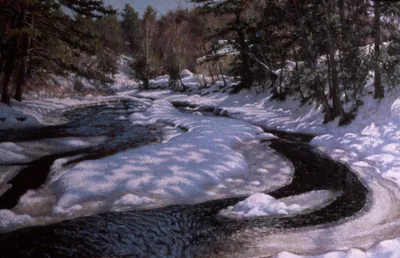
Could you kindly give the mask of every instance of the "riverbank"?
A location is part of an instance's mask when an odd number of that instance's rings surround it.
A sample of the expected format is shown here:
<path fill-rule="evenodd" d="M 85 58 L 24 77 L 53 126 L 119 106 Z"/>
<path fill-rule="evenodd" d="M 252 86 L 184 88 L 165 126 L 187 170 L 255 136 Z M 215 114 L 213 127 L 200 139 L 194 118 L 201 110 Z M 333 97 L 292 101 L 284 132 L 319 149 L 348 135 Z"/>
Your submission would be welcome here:
<path fill-rule="evenodd" d="M 400 161 L 396 158 L 400 156 L 400 100 L 396 96 L 400 95 L 396 92 L 390 92 L 391 96 L 381 101 L 377 101 L 369 95 L 363 97 L 364 104 L 360 107 L 357 117 L 349 126 L 337 127 L 337 120 L 327 124 L 323 124 L 323 117 L 320 110 L 311 105 L 300 106 L 299 102 L 294 100 L 283 102 L 272 100 L 268 94 L 259 94 L 254 91 L 243 91 L 236 95 L 230 95 L 221 91 L 215 92 L 204 90 L 201 94 L 189 95 L 176 93 L 166 90 L 154 90 L 143 92 L 134 92 L 130 94 L 156 99 L 163 99 L 182 106 L 187 106 L 194 110 L 212 110 L 226 116 L 244 120 L 252 124 L 270 128 L 292 132 L 319 134 L 310 142 L 333 158 L 346 163 L 361 174 L 368 171 L 369 177 L 378 177 L 382 176 L 395 184 L 400 186 Z M 335 255 L 339 257 L 377 257 L 398 255 L 400 243 L 400 238 L 395 238 L 378 244 L 370 249 L 352 249 L 348 251 L 340 251 L 318 256 L 320 258 Z M 277 257 L 303 257 L 285 251 Z M 389 198 L 385 202 L 395 206 L 393 199 Z"/>
<path fill-rule="evenodd" d="M 391 230 L 397 227 L 398 215 L 391 210 L 390 206 L 396 206 L 398 198 L 396 193 L 398 186 L 389 181 L 397 182 L 397 162 L 396 158 L 399 144 L 397 117 L 398 100 L 394 99 L 379 104 L 372 99 L 368 100 L 360 110 L 360 114 L 351 125 L 339 128 L 334 123 L 323 125 L 321 112 L 312 106 L 305 106 L 294 109 L 299 103 L 295 101 L 283 103 L 272 101 L 270 96 L 253 92 L 242 92 L 237 95 L 230 95 L 214 88 L 202 90 L 204 94 L 182 94 L 163 89 L 147 91 L 120 91 L 117 96 L 105 97 L 91 97 L 80 99 L 50 99 L 34 102 L 23 102 L 20 106 L 16 105 L 16 109 L 23 110 L 42 121 L 61 123 L 66 121 L 52 120 L 58 115 L 51 115 L 49 119 L 45 114 L 58 114 L 63 110 L 74 108 L 78 105 L 83 106 L 91 105 L 97 102 L 121 99 L 134 99 L 138 97 L 146 97 L 157 101 L 153 102 L 145 100 L 152 109 L 145 114 L 139 114 L 129 117 L 120 117 L 136 123 L 153 123 L 157 121 L 165 121 L 176 127 L 198 132 L 199 139 L 208 139 L 202 146 L 214 146 L 216 141 L 236 152 L 232 147 L 237 140 L 245 142 L 253 138 L 259 140 L 263 131 L 256 130 L 248 135 L 239 126 L 234 133 L 230 132 L 237 126 L 225 122 L 215 128 L 213 118 L 210 126 L 204 126 L 204 120 L 211 120 L 202 116 L 201 110 L 211 110 L 221 115 L 243 120 L 262 127 L 295 132 L 320 134 L 311 143 L 338 160 L 345 162 L 368 182 L 369 187 L 375 183 L 375 189 L 382 189 L 374 193 L 374 208 L 370 211 L 380 216 L 371 217 L 365 216 L 354 225 L 357 229 L 366 224 L 372 231 L 362 231 L 371 235 L 390 235 L 392 239 L 397 233 Z M 257 187 L 263 190 L 263 185 L 276 184 L 267 180 L 267 175 L 261 166 L 270 167 L 280 163 L 269 162 L 260 165 L 260 160 L 254 160 L 260 167 L 255 167 L 255 173 L 260 175 L 256 180 L 248 180 L 245 168 L 248 159 L 252 155 L 239 152 L 246 159 L 239 167 L 244 178 L 228 174 L 215 177 L 214 173 L 203 175 L 212 178 L 212 185 L 218 186 L 209 192 L 210 181 L 199 188 L 205 195 L 199 195 L 199 202 L 206 196 L 213 198 L 223 197 L 220 193 L 239 194 L 247 194 L 258 191 Z M 165 196 L 169 200 L 171 192 L 175 192 L 178 202 L 182 202 L 181 194 L 189 194 L 193 186 L 198 186 L 200 181 L 195 178 L 178 177 L 183 175 L 190 176 L 190 172 L 205 168 L 199 166 L 199 154 L 189 156 L 191 152 L 183 148 L 175 151 L 173 156 L 181 157 L 182 161 L 176 161 L 185 164 L 190 160 L 194 166 L 174 166 L 171 162 L 172 175 L 187 188 L 164 183 L 162 185 L 173 188 L 165 192 L 156 192 L 151 195 Z M 82 192 L 87 185 L 81 177 L 68 178 L 72 173 L 59 182 L 58 200 L 62 199 L 59 211 L 79 214 L 80 204 L 84 195 L 71 198 L 61 198 L 73 194 L 77 186 L 82 185 Z M 368 240 L 359 239 L 357 245 L 360 249 L 355 252 L 363 257 L 380 257 L 383 245 L 389 253 L 396 255 L 398 239 L 387 240 L 374 247 L 375 243 L 373 237 Z M 121 197 L 117 209 L 128 209 L 138 205 L 146 205 L 148 195 L 129 194 Z M 297 250 L 302 245 L 299 239 L 320 238 L 320 233 L 317 229 L 314 233 L 304 232 L 301 238 L 293 234 L 283 242 L 296 243 L 285 250 Z M 349 242 L 336 240 L 333 247 L 345 250 L 320 256 L 338 255 L 352 258 L 356 249 L 346 250 L 356 246 Z M 155 167 L 165 168 L 164 160 L 170 158 L 160 156 L 160 162 L 157 166 L 158 159 L 140 157 L 147 164 L 154 164 L 145 171 L 163 171 Z M 11 210 L 3 213 L 9 222 L 16 218 L 16 224 L 31 225 L 26 214 L 10 214 Z M 101 174 L 109 163 L 115 162 L 114 158 L 101 161 L 104 165 L 88 162 L 81 164 L 82 169 L 100 167 L 94 171 Z M 345 235 L 355 227 L 347 223 L 341 230 L 337 229 L 330 233 L 345 241 Z M 165 100 L 181 106 L 190 106 L 192 115 L 182 115 Z M 229 167 L 227 163 L 208 166 L 212 172 L 217 168 Z M 35 193 L 29 193 L 26 204 L 38 197 Z M 284 251 L 277 257 L 299 257 Z M 387 223 L 381 224 L 380 218 L 386 217 L 392 218 Z M 249 202 L 245 208 L 252 210 L 257 204 Z M 109 184 L 100 180 L 99 186 L 108 188 Z M 222 140 L 230 136 L 233 141 L 227 144 Z M 270 208 L 270 204 L 263 203 L 257 205 L 265 205 L 265 213 Z M 5 144 L 3 150 L 10 151 L 10 144 Z M 177 142 L 176 136 L 166 141 Z M 199 145 L 190 141 L 188 147 Z M 76 167 L 76 175 L 83 170 Z M 244 187 L 250 192 L 238 191 Z M 225 153 L 225 146 L 218 153 Z M 271 237 L 262 241 L 271 242 Z M 215 148 L 208 150 L 215 154 Z M 232 160 L 242 159 L 240 155 Z M 133 153 L 129 153 L 128 157 L 133 158 Z M 360 248 L 370 248 L 366 252 Z M 250 147 L 242 146 L 243 151 Z M 263 135 L 268 139 L 272 135 Z M 387 179 L 381 179 L 381 173 Z M 140 181 L 139 185 L 149 181 Z M 290 176 L 290 165 L 287 170 Z M 156 187 L 162 190 L 161 184 Z M 227 193 L 225 189 L 233 189 Z M 48 219 L 41 223 L 49 223 Z M 192 151 L 197 152 L 197 146 Z M 63 164 L 61 160 L 56 164 Z M 276 172 L 278 176 L 283 172 Z M 261 239 L 258 244 L 263 245 Z M 271 154 L 266 155 L 271 159 Z M 213 160 L 209 157 L 205 160 Z M 139 149 L 137 155 L 141 154 Z"/>

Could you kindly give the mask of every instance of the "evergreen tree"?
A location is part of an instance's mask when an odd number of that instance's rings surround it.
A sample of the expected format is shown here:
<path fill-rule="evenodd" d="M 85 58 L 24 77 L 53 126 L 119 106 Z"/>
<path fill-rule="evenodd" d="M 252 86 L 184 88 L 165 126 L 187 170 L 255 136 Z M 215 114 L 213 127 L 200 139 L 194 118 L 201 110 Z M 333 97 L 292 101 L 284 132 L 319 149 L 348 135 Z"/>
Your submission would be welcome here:
<path fill-rule="evenodd" d="M 115 74 L 117 70 L 117 60 L 119 56 L 123 51 L 123 41 L 121 27 L 120 23 L 116 15 L 110 14 L 112 15 L 106 15 L 104 18 L 95 20 L 96 31 L 98 32 L 97 39 L 97 43 L 96 56 L 98 59 L 98 66 L 99 70 L 103 73 L 108 73 Z"/>
<path fill-rule="evenodd" d="M 141 30 L 140 29 L 140 22 L 138 12 L 136 12 L 132 6 L 128 4 L 127 3 L 121 13 L 121 27 L 123 35 L 123 38 L 125 42 L 129 47 L 131 52 L 131 54 L 137 53 L 139 51 L 140 45 Z"/>
<path fill-rule="evenodd" d="M 12 75 L 17 73 L 16 88 L 16 99 L 21 101 L 22 97 L 23 87 L 26 81 L 27 72 L 37 69 L 37 67 L 27 67 L 30 65 L 39 65 L 47 62 L 51 62 L 70 70 L 80 71 L 73 63 L 65 63 L 65 56 L 55 54 L 45 48 L 54 42 L 62 43 L 63 50 L 84 52 L 93 56 L 96 52 L 96 46 L 90 42 L 96 38 L 96 33 L 85 31 L 84 27 L 80 20 L 74 15 L 78 15 L 100 19 L 105 15 L 115 13 L 111 8 L 104 7 L 102 1 L 94 0 L 83 1 L 71 0 L 6 0 L 0 2 L 0 10 L 2 34 L 1 40 L 4 47 L 2 62 L 2 93 L 1 102 L 9 104 L 10 100 L 9 88 Z M 69 9 L 70 13 L 66 14 L 64 11 Z"/>
<path fill-rule="evenodd" d="M 251 87 L 253 83 L 252 60 L 250 56 L 250 48 L 248 39 L 249 33 L 255 25 L 255 22 L 251 15 L 246 14 L 252 2 L 251 0 L 226 0 L 222 1 L 202 0 L 191 0 L 191 2 L 200 4 L 204 14 L 209 14 L 211 13 L 220 16 L 225 16 L 228 20 L 225 26 L 213 30 L 210 36 L 215 39 L 227 39 L 232 46 L 239 52 L 237 72 L 240 76 L 241 81 L 240 86 L 235 90 L 238 91 L 243 88 L 247 88 Z"/>

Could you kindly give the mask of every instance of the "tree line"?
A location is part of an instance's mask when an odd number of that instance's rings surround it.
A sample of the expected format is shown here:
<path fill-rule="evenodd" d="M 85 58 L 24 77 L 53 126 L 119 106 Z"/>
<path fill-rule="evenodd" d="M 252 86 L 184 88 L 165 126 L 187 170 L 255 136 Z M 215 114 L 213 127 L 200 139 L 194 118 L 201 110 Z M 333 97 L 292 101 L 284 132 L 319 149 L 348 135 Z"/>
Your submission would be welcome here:
<path fill-rule="evenodd" d="M 365 86 L 371 73 L 374 75 L 373 90 L 373 98 L 380 99 L 386 95 L 383 84 L 394 85 L 399 84 L 399 18 L 399 4 L 394 1 L 334 0 L 227 0 L 220 1 L 206 0 L 190 0 L 200 6 L 201 13 L 208 15 L 212 14 L 225 19 L 225 24 L 207 30 L 208 37 L 227 39 L 238 52 L 236 67 L 236 72 L 240 77 L 241 82 L 235 91 L 251 87 L 258 83 L 265 84 L 273 90 L 277 98 L 283 99 L 289 94 L 298 94 L 303 102 L 314 100 L 324 107 L 325 121 L 330 121 L 339 116 L 341 124 L 347 123 L 362 103 L 361 98 L 368 90 Z M 283 74 L 288 59 L 294 61 L 294 67 L 289 73 Z M 343 105 L 351 102 L 354 106 L 346 112 Z M 275 71 L 280 71 L 277 75 Z"/>
<path fill-rule="evenodd" d="M 113 69 L 112 60 L 118 48 L 118 43 L 113 36 L 119 28 L 119 23 L 115 11 L 108 7 L 105 7 L 101 1 L 93 0 L 82 1 L 74 0 L 0 0 L 0 64 L 1 98 L 2 103 L 9 104 L 11 96 L 20 101 L 23 97 L 23 90 L 28 80 L 50 74 L 65 74 L 71 71 L 86 77 L 97 77 Z"/>
<path fill-rule="evenodd" d="M 203 23 L 204 17 L 199 16 L 198 10 L 184 10 L 180 9 L 166 13 L 160 17 L 157 17 L 157 13 L 152 6 L 148 6 L 141 19 L 132 6 L 127 4 L 121 13 L 121 28 L 123 32 L 123 40 L 129 48 L 127 52 L 134 60 L 131 64 L 135 77 L 141 81 L 144 89 L 148 88 L 150 79 L 166 73 L 170 74 L 170 81 L 171 87 L 175 87 L 184 86 L 181 79 L 180 75 L 181 69 L 195 70 L 197 58 L 205 54 L 206 50 L 205 28 Z"/>
<path fill-rule="evenodd" d="M 10 103 L 10 86 L 14 87 L 14 98 L 20 101 L 26 80 L 47 74 L 65 74 L 70 72 L 106 83 L 110 80 L 108 74 L 116 73 L 118 57 L 122 54 L 132 57 L 131 67 L 133 76 L 141 82 L 141 87 L 148 89 L 150 78 L 169 73 L 171 87 L 185 90 L 180 73 L 182 69 L 196 70 L 196 59 L 228 46 L 234 49 L 236 53 L 230 72 L 241 81 L 231 93 L 258 85 L 273 92 L 276 98 L 284 99 L 289 95 L 299 96 L 303 103 L 315 101 L 324 107 L 326 122 L 340 116 L 341 123 L 349 122 L 362 102 L 362 96 L 369 93 L 370 89 L 366 86 L 372 75 L 374 79 L 372 93 L 377 100 L 383 98 L 387 90 L 400 82 L 399 35 L 399 4 L 394 1 L 340 0 L 189 0 L 197 6 L 190 10 L 176 10 L 160 15 L 149 5 L 141 17 L 132 5 L 127 5 L 119 12 L 103 5 L 102 1 L 96 0 L 81 1 L 75 0 L 0 0 L 0 75 L 2 91 L 2 102 Z M 351 109 L 345 109 L 344 105 L 352 105 Z M 291 69 L 288 69 L 288 60 L 291 60 Z"/>
<path fill-rule="evenodd" d="M 110 7 L 105 7 L 102 0 L 0 0 L 0 67 L 1 99 L 3 103 L 9 104 L 12 97 L 20 101 L 23 97 L 22 93 L 28 81 L 33 81 L 51 75 L 68 76 L 72 74 L 97 81 L 102 85 L 111 82 L 113 74 L 117 71 L 118 59 L 122 53 L 132 58 L 131 68 L 133 76 L 142 82 L 142 88 L 148 88 L 150 78 L 167 73 L 171 75 L 177 85 L 181 85 L 180 71 L 185 68 L 194 70 L 197 57 L 204 53 L 203 29 L 198 16 L 195 11 L 183 10 L 172 11 L 160 17 L 152 6 L 148 6 L 141 18 L 138 13 L 132 6 L 127 4 L 124 9 L 118 12 Z"/>

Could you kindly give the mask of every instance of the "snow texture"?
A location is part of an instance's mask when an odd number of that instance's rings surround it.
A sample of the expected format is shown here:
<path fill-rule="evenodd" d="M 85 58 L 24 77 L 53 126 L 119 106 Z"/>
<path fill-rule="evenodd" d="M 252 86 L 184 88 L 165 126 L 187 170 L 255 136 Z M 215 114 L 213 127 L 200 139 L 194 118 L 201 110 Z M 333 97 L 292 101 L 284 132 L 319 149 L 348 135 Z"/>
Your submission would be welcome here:
<path fill-rule="evenodd" d="M 279 201 L 273 197 L 266 194 L 261 193 L 257 193 L 252 195 L 243 201 L 240 202 L 233 206 L 230 206 L 226 209 L 220 211 L 220 215 L 235 218 L 264 216 L 276 214 L 283 215 L 287 215 L 291 213 L 295 213 L 301 210 L 300 206 L 295 204 L 288 206 L 284 203 Z"/>
<path fill-rule="evenodd" d="M 235 150 L 246 142 L 257 138 L 258 133 L 265 138 L 265 134 L 258 128 L 241 121 L 223 118 L 204 117 L 180 113 L 167 101 L 160 100 L 154 102 L 151 108 L 145 113 L 137 113 L 132 115 L 131 120 L 136 123 L 144 123 L 167 122 L 177 126 L 187 128 L 188 132 L 177 136 L 163 144 L 155 144 L 127 151 L 95 161 L 88 161 L 82 162 L 51 181 L 51 187 L 58 197 L 55 211 L 66 211 L 76 205 L 94 201 L 111 202 L 115 204 L 121 203 L 120 198 L 127 193 L 150 198 L 161 204 L 197 202 L 208 199 L 220 198 L 235 193 L 235 189 L 230 188 L 225 184 L 246 184 L 245 179 L 249 171 L 247 162 L 244 156 Z M 284 159 L 274 156 L 276 167 L 272 166 L 270 170 L 281 170 L 285 168 L 277 165 L 287 163 Z M 286 178 L 283 176 L 283 183 L 290 181 L 291 165 L 286 164 Z M 260 185 L 249 182 L 248 192 L 253 189 L 260 189 Z M 280 183 L 282 178 L 276 177 L 275 185 Z"/>
<path fill-rule="evenodd" d="M 55 163 L 53 176 L 42 189 L 31 191 L 24 195 L 18 208 L 19 214 L 5 210 L 0 211 L 0 229 L 5 230 L 88 214 L 103 210 L 99 207 L 111 206 L 116 210 L 129 208 L 158 206 L 170 203 L 189 203 L 235 195 L 257 193 L 228 209 L 237 217 L 265 216 L 295 212 L 316 205 L 323 205 L 334 193 L 318 192 L 277 200 L 259 192 L 286 184 L 291 177 L 293 170 L 291 163 L 257 142 L 262 137 L 273 138 L 250 124 L 288 131 L 320 134 L 311 142 L 335 159 L 346 163 L 357 172 L 373 193 L 368 211 L 349 221 L 330 227 L 275 234 L 260 229 L 255 239 L 253 231 L 234 236 L 248 244 L 237 257 L 274 256 L 278 258 L 311 257 L 325 258 L 334 257 L 400 257 L 400 192 L 399 188 L 400 180 L 400 100 L 398 92 L 393 92 L 380 102 L 367 95 L 357 117 L 351 125 L 337 128 L 337 121 L 323 125 L 321 110 L 312 105 L 299 107 L 298 101 L 275 102 L 267 93 L 257 94 L 252 90 L 233 95 L 221 92 L 222 81 L 205 89 L 200 89 L 199 78 L 186 71 L 181 76 L 198 94 L 188 95 L 160 89 L 167 86 L 169 77 L 165 76 L 157 78 L 151 82 L 156 90 L 140 92 L 136 89 L 120 91 L 115 97 L 90 97 L 79 99 L 47 99 L 13 104 L 13 109 L 0 105 L 0 129 L 46 122 L 56 123 L 63 122 L 52 119 L 63 110 L 81 105 L 136 96 L 157 99 L 145 113 L 133 115 L 130 119 L 135 123 L 165 122 L 188 129 L 187 133 L 175 136 L 163 143 L 146 146 L 114 155 L 97 161 L 85 161 L 73 167 L 63 168 Z M 184 114 L 177 111 L 168 101 L 176 101 L 189 103 L 204 107 L 214 107 L 239 120 Z M 1 143 L 0 148 L 1 162 L 23 161 L 27 155 L 24 144 Z M 136 85 L 121 71 L 115 86 L 127 89 Z M 69 144 L 77 146 L 85 144 L 73 140 Z M 250 153 L 263 150 L 259 157 Z M 36 206 L 43 211 L 34 210 Z"/>

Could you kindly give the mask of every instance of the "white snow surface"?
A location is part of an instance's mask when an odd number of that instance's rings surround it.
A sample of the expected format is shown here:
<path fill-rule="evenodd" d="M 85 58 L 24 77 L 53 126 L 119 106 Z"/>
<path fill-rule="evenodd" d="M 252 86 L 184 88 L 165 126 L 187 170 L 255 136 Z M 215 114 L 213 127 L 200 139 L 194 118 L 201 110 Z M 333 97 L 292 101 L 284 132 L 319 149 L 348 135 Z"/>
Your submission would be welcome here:
<path fill-rule="evenodd" d="M 289 206 L 273 197 L 266 194 L 261 193 L 257 193 L 252 195 L 243 201 L 239 202 L 235 206 L 230 206 L 226 209 L 221 210 L 219 214 L 223 216 L 231 217 L 235 218 L 265 216 L 275 214 L 283 215 L 287 215 L 290 213 L 295 213 L 301 211 L 301 206 L 294 204 Z"/>
<path fill-rule="evenodd" d="M 219 215 L 237 219 L 274 215 L 287 215 L 301 212 L 318 207 L 324 206 L 327 204 L 337 196 L 337 194 L 326 190 L 320 190 L 318 191 L 313 191 L 302 194 L 279 199 L 279 200 L 267 194 L 261 193 L 256 193 L 251 195 L 243 201 L 239 202 L 235 205 L 227 208 L 220 211 Z"/>
<path fill-rule="evenodd" d="M 0 143 L 0 164 L 5 163 L 23 163 L 29 161 L 27 157 L 19 152 L 24 149 L 15 144 L 10 142 L 2 142 L 4 143 Z"/>
<path fill-rule="evenodd" d="M 16 110 L 2 103 L 0 103 L 0 130 L 2 129 L 6 129 L 18 127 L 28 127 L 34 125 L 39 125 L 39 123 L 35 117 L 33 116 L 27 115 L 22 112 Z"/>
<path fill-rule="evenodd" d="M 2 218 L 11 222 L 0 225 L 0 231 L 8 231 L 19 227 L 47 223 L 108 210 L 123 210 L 135 208 L 154 207 L 177 203 L 194 203 L 207 200 L 239 195 L 249 195 L 257 192 L 276 189 L 290 182 L 293 171 L 292 163 L 258 140 L 275 138 L 274 136 L 264 133 L 261 129 L 246 122 L 227 118 L 209 117 L 181 113 L 167 101 L 157 99 L 146 112 L 133 114 L 130 118 L 133 123 L 150 124 L 157 122 L 167 122 L 173 126 L 188 129 L 186 133 L 173 135 L 160 144 L 154 144 L 116 154 L 99 160 L 82 162 L 74 166 L 62 167 L 69 159 L 59 159 L 53 164 L 48 182 L 37 190 L 29 191 L 23 195 L 13 211 L 21 215 L 31 216 L 32 220 L 25 220 Z M 25 154 L 32 159 L 33 155 L 28 147 L 41 149 L 45 146 L 57 146 L 61 148 L 82 148 L 102 141 L 101 136 L 94 139 L 52 139 L 26 143 L 4 143 L 4 148 L 17 154 Z M 3 183 L 9 176 L 3 176 Z M 10 176 L 16 171 L 9 171 Z M 49 106 L 53 110 L 59 109 Z M 91 101 L 82 101 L 87 104 Z M 78 101 L 80 107 L 82 102 Z"/>
<path fill-rule="evenodd" d="M 51 99 L 13 103 L 13 110 L 4 105 L 0 106 L 0 116 L 6 114 L 1 128 L 23 126 L 23 122 L 14 119 L 24 113 L 32 123 L 47 122 L 46 114 L 96 102 L 138 96 L 157 99 L 146 113 L 133 115 L 130 119 L 137 123 L 151 123 L 162 121 L 190 129 L 187 133 L 177 135 L 164 143 L 147 146 L 117 154 L 97 161 L 85 161 L 73 167 L 63 168 L 54 166 L 55 174 L 42 189 L 27 192 L 14 211 L 0 210 L 0 230 L 9 230 L 17 227 L 39 224 L 92 213 L 110 205 L 114 211 L 135 207 L 149 207 L 175 203 L 189 203 L 227 196 L 255 193 L 243 202 L 232 207 L 236 216 L 240 217 L 290 213 L 307 206 L 304 196 L 278 200 L 256 192 L 277 188 L 290 180 L 293 168 L 288 161 L 258 143 L 257 139 L 273 137 L 262 133 L 258 128 L 241 121 L 178 113 L 167 101 L 179 101 L 205 106 L 219 107 L 225 113 L 253 124 L 287 131 L 320 134 L 311 142 L 334 158 L 346 163 L 354 170 L 373 192 L 370 209 L 354 220 L 330 227 L 277 234 L 259 231 L 259 238 L 254 239 L 254 233 L 246 232 L 238 237 L 248 243 L 249 248 L 236 255 L 240 257 L 260 257 L 259 253 L 279 258 L 308 257 L 328 258 L 337 257 L 400 257 L 400 192 L 399 188 L 400 180 L 400 100 L 398 92 L 392 92 L 379 103 L 370 96 L 366 97 L 356 119 L 351 125 L 338 128 L 334 122 L 323 125 L 321 110 L 307 105 L 298 108 L 298 101 L 275 102 L 266 94 L 256 94 L 252 91 L 243 91 L 235 96 L 215 91 L 220 87 L 215 85 L 205 90 L 210 94 L 204 96 L 175 93 L 167 89 L 141 92 L 136 90 L 120 92 L 117 97 L 91 97 L 79 99 Z M 25 160 L 24 145 L 0 144 L 1 162 Z M 320 199 L 316 205 L 324 204 L 335 193 L 311 193 L 309 198 L 315 200 Z M 185 80 L 192 80 L 196 88 L 196 76 L 188 74 Z M 167 82 L 168 77 L 157 78 L 154 83 Z M 259 157 L 250 154 L 255 150 L 263 150 Z"/>
<path fill-rule="evenodd" d="M 132 61 L 133 60 L 129 57 L 125 56 L 121 56 L 119 60 L 118 61 L 118 73 L 116 73 L 114 77 L 114 81 L 112 85 L 110 85 L 114 90 L 118 91 L 131 90 L 135 87 L 137 87 L 139 83 L 132 78 L 134 77 L 129 65 Z"/>
<path fill-rule="evenodd" d="M 145 123 L 166 122 L 189 129 L 187 133 L 176 136 L 165 143 L 150 145 L 116 154 L 96 161 L 84 161 L 51 180 L 50 187 L 56 195 L 58 199 L 54 209 L 55 213 L 60 211 L 67 212 L 72 207 L 95 201 L 105 204 L 121 204 L 121 197 L 129 193 L 142 198 L 146 197 L 152 199 L 152 203 L 164 204 L 183 203 L 190 203 L 227 196 L 254 192 L 266 188 L 260 183 L 248 182 L 249 166 L 244 149 L 242 154 L 239 150 L 255 139 L 274 137 L 264 133 L 257 127 L 252 126 L 243 121 L 224 118 L 204 117 L 188 114 L 183 114 L 176 110 L 168 101 L 158 100 L 144 113 L 133 114 L 131 118 L 134 123 Z M 275 154 L 270 160 L 273 164 L 263 170 L 263 176 L 284 171 L 271 185 L 276 187 L 289 181 L 292 171 L 291 165 L 284 159 Z M 232 188 L 235 184 L 242 187 Z M 139 205 L 144 203 L 133 201 Z M 126 203 L 126 197 L 122 202 Z M 144 204 L 150 203 L 145 200 Z"/>
<path fill-rule="evenodd" d="M 399 199 L 400 169 L 400 162 L 398 158 L 400 154 L 400 103 L 399 92 L 393 92 L 387 93 L 388 97 L 378 102 L 370 96 L 363 98 L 364 104 L 359 110 L 357 117 L 349 126 L 337 127 L 337 120 L 327 124 L 322 124 L 323 118 L 320 107 L 306 105 L 299 107 L 299 101 L 290 101 L 282 102 L 270 101 L 270 96 L 263 94 L 256 94 L 252 91 L 243 91 L 236 95 L 230 95 L 220 92 L 204 96 L 179 94 L 165 90 L 135 93 L 152 98 L 191 103 L 200 106 L 217 107 L 224 113 L 236 118 L 242 119 L 252 124 L 290 132 L 311 133 L 320 134 L 311 143 L 319 147 L 331 156 L 349 164 L 369 186 L 374 194 L 370 210 L 356 225 L 348 224 L 332 232 L 317 231 L 313 233 L 294 235 L 275 239 L 267 238 L 256 243 L 248 243 L 251 247 L 270 242 L 271 253 L 262 248 L 260 253 L 274 255 L 279 249 L 285 251 L 275 257 L 301 257 L 288 252 L 311 254 L 320 254 L 331 248 L 341 251 L 327 253 L 320 256 L 304 256 L 308 257 L 356 257 L 362 253 L 361 257 L 398 257 L 400 236 L 400 232 L 394 228 L 399 224 L 396 206 Z M 239 257 L 259 257 L 255 248 L 251 251 L 238 254 Z M 246 209 L 258 205 L 246 205 L 239 215 L 243 216 Z M 314 238 L 318 246 L 309 245 Z M 321 238 L 321 234 L 327 234 L 327 238 Z M 272 247 L 279 244 L 281 248 Z M 389 179 L 397 184 L 392 185 Z M 294 244 L 282 244 L 282 242 Z M 261 201 L 259 208 L 263 205 Z"/>

